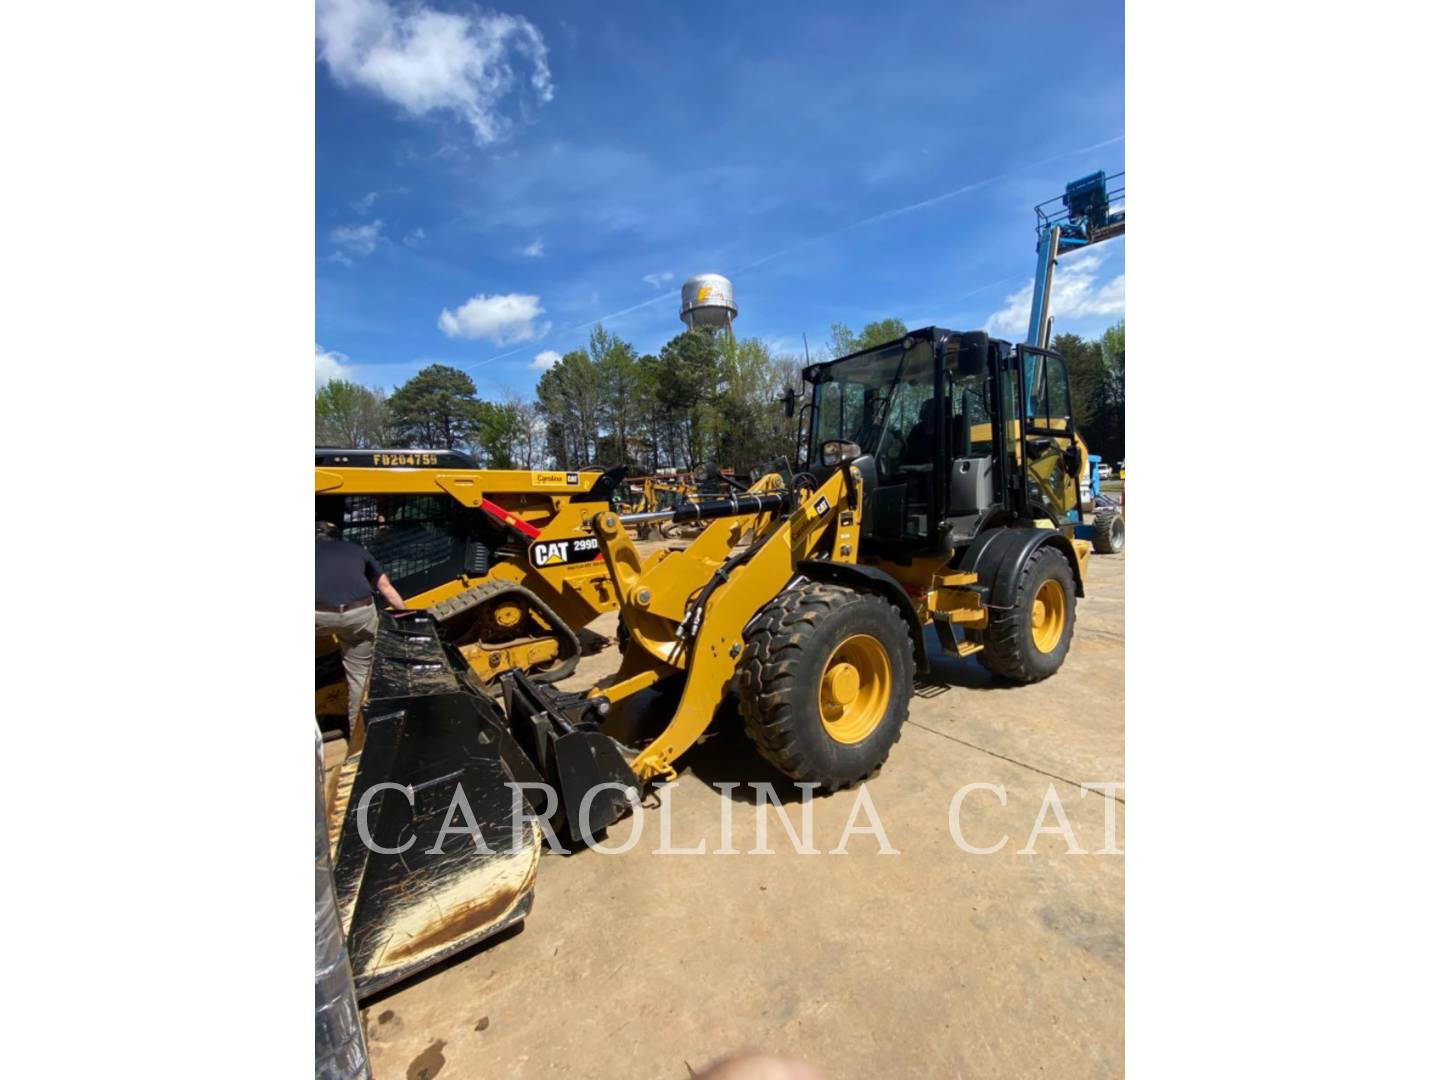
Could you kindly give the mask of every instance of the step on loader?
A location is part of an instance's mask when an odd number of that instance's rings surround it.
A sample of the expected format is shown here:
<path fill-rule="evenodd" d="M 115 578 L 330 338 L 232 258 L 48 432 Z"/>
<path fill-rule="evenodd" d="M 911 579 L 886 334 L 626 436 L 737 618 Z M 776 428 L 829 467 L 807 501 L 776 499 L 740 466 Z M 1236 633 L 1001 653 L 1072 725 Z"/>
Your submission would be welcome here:
<path fill-rule="evenodd" d="M 931 327 L 882 346 L 805 369 L 812 399 L 802 409 L 801 471 L 778 461 L 745 491 L 697 499 L 668 510 L 628 514 L 593 506 L 572 535 L 597 545 L 627 631 L 619 672 L 583 693 L 563 693 L 513 669 L 500 675 L 501 700 L 482 692 L 470 666 L 424 619 L 387 619 L 363 730 L 352 743 L 336 805 L 342 904 L 361 996 L 514 923 L 528 910 L 540 847 L 572 850 L 603 836 L 652 783 L 674 778 L 682 756 L 707 732 L 726 693 L 735 693 L 745 729 L 761 755 L 789 777 L 831 791 L 861 783 L 880 769 L 902 732 L 917 672 L 927 671 L 926 627 L 946 654 L 976 657 L 1000 679 L 1023 684 L 1057 672 L 1068 652 L 1090 544 L 1075 537 L 1079 463 L 1064 361 L 1053 352 Z M 668 524 L 704 523 L 704 530 L 686 550 L 641 555 L 627 530 L 663 516 Z M 470 818 L 453 810 L 461 789 L 474 809 Z"/>

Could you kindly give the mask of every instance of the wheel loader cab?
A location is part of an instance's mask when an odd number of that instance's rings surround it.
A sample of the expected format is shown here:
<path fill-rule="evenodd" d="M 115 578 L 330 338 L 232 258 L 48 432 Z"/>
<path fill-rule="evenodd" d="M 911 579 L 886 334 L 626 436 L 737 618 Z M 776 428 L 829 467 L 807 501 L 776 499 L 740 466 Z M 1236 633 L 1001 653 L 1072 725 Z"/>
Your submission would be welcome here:
<path fill-rule="evenodd" d="M 897 545 L 911 551 L 933 547 L 939 538 L 938 513 L 941 508 L 937 479 L 944 409 L 938 405 L 934 339 L 927 330 L 890 343 L 805 370 L 805 376 L 814 386 L 809 458 L 820 469 L 821 447 L 828 441 L 854 442 L 864 455 L 857 464 L 864 475 L 866 496 L 863 536 L 877 546 Z"/>
<path fill-rule="evenodd" d="M 883 559 L 954 550 L 991 525 L 1048 517 L 1058 525 L 1076 520 L 1079 495 L 1076 443 L 1065 363 L 1057 354 L 996 340 L 981 332 L 959 333 L 932 327 L 912 332 L 902 339 L 805 369 L 813 390 L 808 460 L 822 473 L 822 446 L 835 439 L 859 445 L 866 492 L 861 534 L 870 553 Z"/>

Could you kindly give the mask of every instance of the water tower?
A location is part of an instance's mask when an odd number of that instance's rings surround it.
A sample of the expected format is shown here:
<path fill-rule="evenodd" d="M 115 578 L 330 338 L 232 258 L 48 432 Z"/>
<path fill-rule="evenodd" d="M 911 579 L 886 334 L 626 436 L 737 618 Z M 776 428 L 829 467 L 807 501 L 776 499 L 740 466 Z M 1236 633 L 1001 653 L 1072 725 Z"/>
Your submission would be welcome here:
<path fill-rule="evenodd" d="M 703 327 L 716 327 L 723 328 L 733 335 L 733 321 L 738 315 L 738 308 L 735 303 L 733 286 L 729 279 L 719 274 L 707 273 L 694 276 L 685 281 L 682 287 L 680 318 L 689 330 Z"/>

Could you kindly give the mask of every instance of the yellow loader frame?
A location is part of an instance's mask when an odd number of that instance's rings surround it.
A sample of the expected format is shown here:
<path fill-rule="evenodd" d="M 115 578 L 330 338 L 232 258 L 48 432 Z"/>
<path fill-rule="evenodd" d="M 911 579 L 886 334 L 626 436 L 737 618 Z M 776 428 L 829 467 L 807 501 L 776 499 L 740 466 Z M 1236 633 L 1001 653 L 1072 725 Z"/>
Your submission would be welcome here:
<path fill-rule="evenodd" d="M 591 515 L 588 524 L 599 540 L 631 641 L 616 677 L 589 692 L 615 705 L 677 673 L 685 674 L 684 691 L 669 723 L 630 764 L 641 781 L 675 776 L 674 761 L 698 740 L 712 720 L 743 652 L 745 626 L 801 573 L 835 575 L 838 567 L 857 567 L 863 494 L 861 473 L 847 464 L 802 498 L 792 512 L 761 511 L 715 519 L 684 552 L 657 551 L 645 560 L 632 542 L 620 516 L 609 510 Z M 876 563 L 885 576 L 873 575 L 866 584 L 883 591 L 887 575 L 905 591 L 889 585 L 889 593 L 908 615 L 919 666 L 924 667 L 923 626 L 938 617 L 948 623 L 977 630 L 985 627 L 989 617 L 980 593 L 972 589 L 978 574 L 947 569 L 945 556 L 903 567 Z M 781 476 L 770 473 L 750 488 L 751 495 L 784 491 Z M 747 535 L 755 539 L 739 561 L 734 551 Z M 962 656 L 982 647 L 962 641 Z"/>
<path fill-rule="evenodd" d="M 585 523 L 597 506 L 583 501 L 604 474 L 593 472 L 476 469 L 423 464 L 427 459 L 438 462 L 440 455 L 356 452 L 354 456 L 368 464 L 315 466 L 315 495 L 372 497 L 444 495 L 465 508 L 487 514 L 496 526 L 508 530 L 516 544 L 567 542 L 590 535 Z M 604 559 L 534 566 L 528 556 L 494 562 L 483 575 L 461 571 L 452 579 L 425 590 L 404 595 L 407 607 L 437 612 L 475 588 L 490 583 L 509 583 L 530 591 L 573 632 L 585 627 L 600 614 L 617 608 L 617 597 Z M 500 642 L 475 641 L 458 647 L 482 683 L 513 667 L 528 670 L 555 660 L 561 649 L 556 636 L 532 635 Z M 316 712 L 344 714 L 345 689 L 343 683 L 317 688 Z M 501 606 L 494 616 L 503 628 L 525 618 L 520 606 Z M 381 463 L 385 459 L 399 459 L 399 466 Z"/>

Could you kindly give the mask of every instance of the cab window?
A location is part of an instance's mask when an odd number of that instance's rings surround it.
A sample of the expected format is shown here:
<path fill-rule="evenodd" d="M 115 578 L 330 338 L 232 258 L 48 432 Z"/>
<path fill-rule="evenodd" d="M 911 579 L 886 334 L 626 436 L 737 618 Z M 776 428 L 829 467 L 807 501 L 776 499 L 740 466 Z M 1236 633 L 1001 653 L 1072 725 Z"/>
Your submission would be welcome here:
<path fill-rule="evenodd" d="M 989 405 L 989 382 L 983 375 L 972 375 L 957 379 L 947 375 L 948 400 L 950 405 L 951 443 L 954 454 L 961 457 L 986 456 L 991 454 L 993 435 Z"/>
<path fill-rule="evenodd" d="M 1057 356 L 1031 354 L 1028 358 L 1029 398 L 1027 412 L 1031 424 L 1036 427 L 1051 430 L 1068 430 L 1071 425 L 1071 408 L 1068 375 L 1063 361 Z"/>

